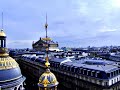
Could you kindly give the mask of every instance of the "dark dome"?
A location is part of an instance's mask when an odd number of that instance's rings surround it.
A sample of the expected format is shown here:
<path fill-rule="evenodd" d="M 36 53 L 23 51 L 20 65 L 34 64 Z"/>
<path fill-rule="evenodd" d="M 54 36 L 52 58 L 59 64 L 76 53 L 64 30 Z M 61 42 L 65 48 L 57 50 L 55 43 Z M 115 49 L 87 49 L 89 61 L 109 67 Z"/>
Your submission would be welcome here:
<path fill-rule="evenodd" d="M 18 79 L 18 78 L 22 77 L 21 71 L 18 64 L 17 63 L 14 59 L 8 56 L 6 57 L 1 57 L 0 60 L 0 83 L 9 81 Z"/>
<path fill-rule="evenodd" d="M 6 35 L 3 31 L 2 29 L 0 32 L 0 43 L 1 41 L 0 48 L 0 90 L 13 90 L 13 87 L 17 86 L 21 84 L 23 84 L 23 82 L 24 82 L 26 78 L 23 76 L 22 77 L 21 71 L 17 62 L 7 54 L 8 50 L 7 52 L 6 43 Z"/>

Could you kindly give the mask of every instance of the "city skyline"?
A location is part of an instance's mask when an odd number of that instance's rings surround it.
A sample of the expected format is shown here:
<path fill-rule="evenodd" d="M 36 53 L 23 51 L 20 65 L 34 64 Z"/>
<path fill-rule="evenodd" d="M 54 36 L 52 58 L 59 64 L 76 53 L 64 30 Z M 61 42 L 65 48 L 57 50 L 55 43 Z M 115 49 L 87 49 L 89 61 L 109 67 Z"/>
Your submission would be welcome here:
<path fill-rule="evenodd" d="M 25 0 L 27 1 L 21 0 L 5 0 L 3 1 L 1 0 L 0 11 L 4 13 L 4 30 L 7 35 L 7 47 L 10 48 L 30 48 L 32 47 L 32 43 L 33 41 L 37 41 L 40 37 L 44 37 L 45 35 L 45 31 L 44 27 L 46 14 L 47 12 L 48 18 L 48 36 L 59 43 L 61 47 L 63 46 L 76 47 L 97 46 L 102 46 L 109 45 L 107 46 L 114 45 L 120 45 L 120 39 L 119 41 L 120 35 L 120 16 L 119 18 L 120 10 L 120 0 L 94 0 L 94 2 L 91 2 L 91 0 L 51 0 L 53 1 L 47 0 L 43 0 L 45 1 L 39 0 L 32 1 Z M 2 28 L 2 25 L 0 24 L 0 28 Z M 2 19 L 0 22 L 1 23 Z"/>

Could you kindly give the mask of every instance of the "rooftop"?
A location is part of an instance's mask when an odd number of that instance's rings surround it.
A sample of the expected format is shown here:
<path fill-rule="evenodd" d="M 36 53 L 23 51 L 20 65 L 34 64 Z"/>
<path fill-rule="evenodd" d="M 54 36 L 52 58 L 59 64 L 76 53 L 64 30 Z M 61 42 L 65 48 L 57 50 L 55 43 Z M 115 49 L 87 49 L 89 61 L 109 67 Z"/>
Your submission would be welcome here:
<path fill-rule="evenodd" d="M 80 67 L 88 69 L 92 69 L 95 70 L 108 72 L 112 71 L 116 69 L 118 69 L 118 64 L 114 62 L 110 61 L 102 60 L 90 60 L 92 59 L 85 60 L 87 59 L 83 59 L 78 61 L 75 60 L 71 62 L 66 62 L 63 64 L 73 66 Z"/>

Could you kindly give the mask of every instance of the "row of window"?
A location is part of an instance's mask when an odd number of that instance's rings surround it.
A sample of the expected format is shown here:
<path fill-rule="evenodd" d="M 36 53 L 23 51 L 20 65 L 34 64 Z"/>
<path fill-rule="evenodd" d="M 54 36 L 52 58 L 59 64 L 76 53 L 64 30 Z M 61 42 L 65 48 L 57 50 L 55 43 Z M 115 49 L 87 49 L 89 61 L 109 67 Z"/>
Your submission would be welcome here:
<path fill-rule="evenodd" d="M 120 77 L 118 77 L 116 78 L 112 80 L 111 79 L 111 84 L 113 84 L 119 81 L 120 81 Z"/>
<path fill-rule="evenodd" d="M 51 62 L 51 67 L 57 68 L 63 70 L 72 72 L 85 75 L 99 78 L 110 78 L 120 74 L 120 70 L 118 70 L 108 73 L 102 72 L 100 71 L 90 70 L 78 67 L 65 65 L 65 64 L 60 65 L 60 63 L 58 62 Z"/>
<path fill-rule="evenodd" d="M 16 87 L 15 86 L 14 90 L 22 90 L 22 85 L 21 84 L 18 88 Z"/>
<path fill-rule="evenodd" d="M 116 76 L 120 74 L 120 69 L 118 70 L 116 70 L 109 73 L 107 73 L 107 76 L 110 78 Z"/>
<path fill-rule="evenodd" d="M 58 62 L 50 61 L 51 67 L 57 68 L 62 70 L 69 71 L 75 73 L 81 74 L 94 77 L 99 78 L 110 78 L 115 76 L 119 74 L 120 74 L 120 70 L 118 70 L 108 73 L 102 72 L 100 71 L 90 70 L 83 68 L 73 66 L 69 66 L 64 64 L 60 65 L 60 62 Z M 39 58 L 35 60 L 35 62 L 39 62 L 39 63 L 43 64 L 46 62 L 42 60 L 44 59 L 40 58 Z M 33 59 L 34 59 L 34 58 L 33 57 Z M 104 74 L 103 75 L 103 73 L 104 73 Z"/>
<path fill-rule="evenodd" d="M 88 70 L 83 68 L 72 66 L 68 66 L 63 64 L 61 65 L 58 63 L 51 62 L 51 67 L 57 68 L 63 70 L 68 71 L 79 74 L 83 74 L 89 76 L 95 77 L 102 78 L 102 76 L 100 72 L 92 71 L 93 70 Z"/>

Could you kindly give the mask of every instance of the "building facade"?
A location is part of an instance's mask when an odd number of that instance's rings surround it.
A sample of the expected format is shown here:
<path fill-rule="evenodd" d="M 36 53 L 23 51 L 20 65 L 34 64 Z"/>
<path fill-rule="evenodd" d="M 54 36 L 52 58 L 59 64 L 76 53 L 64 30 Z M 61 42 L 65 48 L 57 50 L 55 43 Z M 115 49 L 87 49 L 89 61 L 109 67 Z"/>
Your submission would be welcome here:
<path fill-rule="evenodd" d="M 49 38 L 47 39 L 49 39 L 47 45 L 46 42 L 45 38 L 41 38 L 40 36 L 40 39 L 36 42 L 35 43 L 33 42 L 32 46 L 35 51 L 45 51 L 46 49 L 46 45 L 49 46 L 49 50 L 51 51 L 55 51 L 59 50 L 58 47 L 59 47 L 58 43 L 53 41 Z"/>

